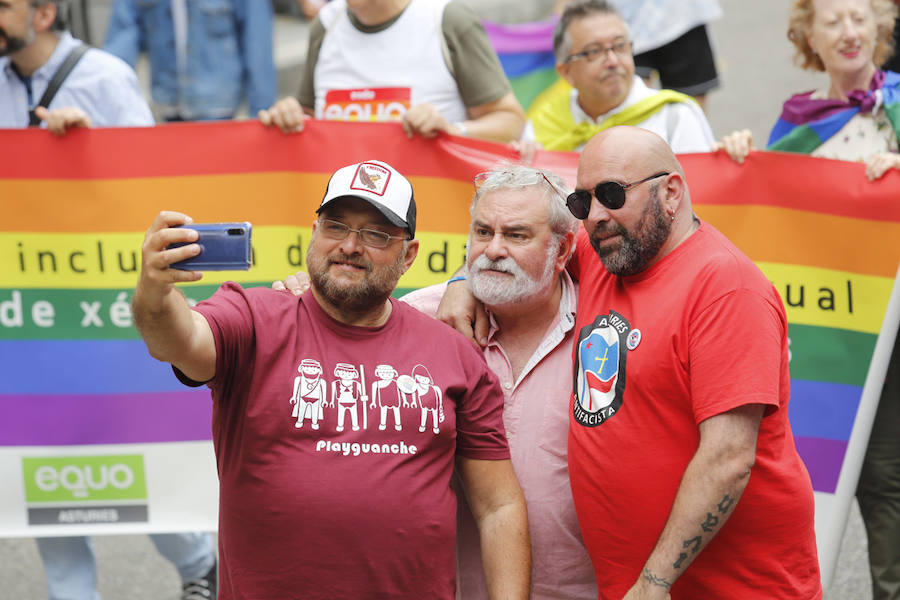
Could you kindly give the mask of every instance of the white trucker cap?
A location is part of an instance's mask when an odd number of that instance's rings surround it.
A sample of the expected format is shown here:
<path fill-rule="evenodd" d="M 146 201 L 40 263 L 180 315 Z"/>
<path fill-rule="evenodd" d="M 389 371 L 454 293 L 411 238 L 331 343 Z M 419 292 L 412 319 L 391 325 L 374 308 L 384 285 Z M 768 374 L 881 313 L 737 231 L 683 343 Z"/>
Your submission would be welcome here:
<path fill-rule="evenodd" d="M 416 207 L 411 184 L 402 174 L 385 162 L 376 160 L 369 160 L 343 167 L 337 170 L 330 179 L 323 199 L 317 211 L 317 215 L 330 201 L 344 197 L 354 197 L 367 201 L 377 209 L 393 224 L 408 229 L 411 238 L 415 237 Z"/>

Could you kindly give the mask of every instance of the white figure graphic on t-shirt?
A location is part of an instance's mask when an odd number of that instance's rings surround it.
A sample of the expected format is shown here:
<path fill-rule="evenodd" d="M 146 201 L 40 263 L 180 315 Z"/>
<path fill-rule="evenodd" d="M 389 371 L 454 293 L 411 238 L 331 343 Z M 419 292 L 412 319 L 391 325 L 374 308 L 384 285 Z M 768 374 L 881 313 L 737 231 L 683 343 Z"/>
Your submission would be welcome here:
<path fill-rule="evenodd" d="M 413 369 L 412 376 L 415 381 L 415 397 L 421 410 L 421 422 L 418 430 L 423 433 L 426 428 L 426 422 L 430 411 L 432 418 L 432 429 L 435 434 L 440 432 L 438 423 L 444 421 L 441 389 L 433 384 L 433 380 L 427 368 L 423 364 L 418 364 Z"/>
<path fill-rule="evenodd" d="M 299 376 L 294 379 L 293 391 L 290 402 L 294 407 L 291 415 L 297 419 L 294 427 L 299 428 L 303 426 L 304 419 L 308 416 L 312 422 L 312 429 L 319 429 L 318 421 L 323 418 L 323 406 L 326 401 L 326 387 L 322 374 L 323 370 L 319 362 L 312 359 L 303 359 L 298 367 Z"/>
<path fill-rule="evenodd" d="M 402 430 L 400 414 L 401 400 L 404 407 L 410 407 L 409 401 L 406 396 L 397 386 L 398 373 L 391 365 L 377 365 L 374 372 L 378 379 L 373 382 L 370 408 L 375 408 L 377 404 L 380 408 L 380 419 L 379 430 L 385 430 L 387 426 L 387 416 L 389 409 L 393 412 L 394 428 L 398 431 Z"/>
<path fill-rule="evenodd" d="M 334 370 L 334 374 L 338 379 L 331 382 L 331 399 L 330 408 L 334 406 L 337 401 L 338 419 L 336 431 L 340 432 L 344 430 L 345 413 L 349 412 L 351 417 L 352 430 L 359 431 L 357 404 L 362 392 L 361 386 L 359 382 L 359 373 L 354 365 L 347 363 L 338 363 Z"/>

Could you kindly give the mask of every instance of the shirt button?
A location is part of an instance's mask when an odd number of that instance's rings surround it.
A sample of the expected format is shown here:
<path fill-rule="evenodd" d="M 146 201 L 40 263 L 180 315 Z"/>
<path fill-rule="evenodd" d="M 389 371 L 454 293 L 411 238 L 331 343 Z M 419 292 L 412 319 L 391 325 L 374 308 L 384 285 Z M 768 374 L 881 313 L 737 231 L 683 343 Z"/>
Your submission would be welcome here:
<path fill-rule="evenodd" d="M 511 389 L 512 385 L 510 382 L 506 382 L 504 385 L 504 388 L 508 390 Z"/>

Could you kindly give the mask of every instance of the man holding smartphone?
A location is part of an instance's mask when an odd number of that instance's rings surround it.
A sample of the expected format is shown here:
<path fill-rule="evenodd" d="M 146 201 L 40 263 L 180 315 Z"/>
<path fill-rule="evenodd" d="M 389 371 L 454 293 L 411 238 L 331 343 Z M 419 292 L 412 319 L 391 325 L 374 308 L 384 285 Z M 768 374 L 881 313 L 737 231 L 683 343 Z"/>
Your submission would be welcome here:
<path fill-rule="evenodd" d="M 456 466 L 480 529 L 488 589 L 492 598 L 528 598 L 530 584 L 530 551 L 525 502 L 511 466 L 502 421 L 503 396 L 497 380 L 475 347 L 447 327 L 390 297 L 401 275 L 412 265 L 417 253 L 415 202 L 410 182 L 386 162 L 368 161 L 341 168 L 333 174 L 318 212 L 307 257 L 312 288 L 298 297 L 263 288 L 244 289 L 226 282 L 211 298 L 191 309 L 174 283 L 200 280 L 202 273 L 169 268 L 172 264 L 200 253 L 197 243 L 170 249 L 172 243 L 197 241 L 197 231 L 176 226 L 191 222 L 186 214 L 162 211 L 148 230 L 143 247 L 142 271 L 133 299 L 134 322 L 154 357 L 172 364 L 180 380 L 188 385 L 210 385 L 214 401 L 213 436 L 220 478 L 220 598 L 259 597 L 349 598 L 371 597 L 452 599 L 454 595 L 455 498 L 449 483 Z M 428 428 L 378 428 L 375 419 L 360 418 L 357 427 L 339 427 L 340 384 L 333 386 L 317 430 L 297 426 L 290 402 L 298 366 L 315 359 L 327 375 L 340 367 L 358 373 L 361 390 L 385 364 L 398 374 L 398 386 L 427 370 L 429 387 L 440 391 L 444 420 Z M 412 419 L 419 406 L 403 406 L 404 420 Z"/>
<path fill-rule="evenodd" d="M 67 32 L 68 0 L 0 0 L 0 128 L 46 127 L 54 135 L 63 135 L 73 127 L 102 127 L 149 126 L 154 124 L 153 115 L 142 94 L 136 74 L 127 64 L 103 50 L 88 47 Z M 36 545 L 44 566 L 49 600 L 61 600 L 71 598 L 98 600 L 96 560 L 92 538 L 86 536 L 36 537 Z M 203 594 L 215 597 L 216 567 L 213 538 L 208 532 L 153 533 L 149 536 L 157 549 L 178 571 L 182 587 L 182 599 L 189 600 Z"/>

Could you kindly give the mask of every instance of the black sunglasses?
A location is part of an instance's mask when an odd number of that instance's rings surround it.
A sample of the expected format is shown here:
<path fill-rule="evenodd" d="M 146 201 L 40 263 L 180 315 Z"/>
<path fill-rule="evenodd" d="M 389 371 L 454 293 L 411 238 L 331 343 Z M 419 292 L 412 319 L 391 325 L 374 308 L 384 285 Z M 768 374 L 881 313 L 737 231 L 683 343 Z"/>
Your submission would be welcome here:
<path fill-rule="evenodd" d="M 638 185 L 663 176 L 668 176 L 670 172 L 660 172 L 639 181 L 623 185 L 614 181 L 603 182 L 596 185 L 593 191 L 581 189 L 577 189 L 568 195 L 566 203 L 569 210 L 576 218 L 582 220 L 588 217 L 592 201 L 592 197 L 596 197 L 599 202 L 606 208 L 612 210 L 620 209 L 624 206 L 626 198 L 626 191 Z"/>

